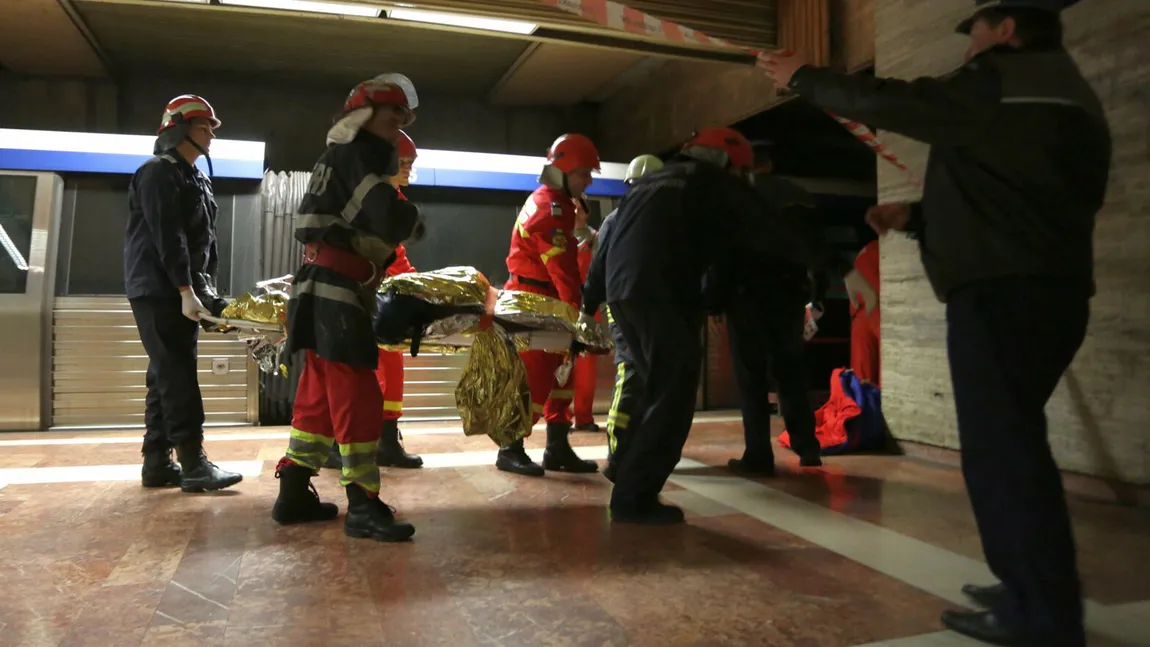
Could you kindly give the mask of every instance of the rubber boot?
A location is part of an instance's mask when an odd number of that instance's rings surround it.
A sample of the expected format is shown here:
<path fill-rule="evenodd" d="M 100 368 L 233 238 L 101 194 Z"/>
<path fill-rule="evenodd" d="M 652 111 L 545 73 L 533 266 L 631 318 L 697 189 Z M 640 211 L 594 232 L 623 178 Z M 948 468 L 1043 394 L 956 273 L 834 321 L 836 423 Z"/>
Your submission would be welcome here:
<path fill-rule="evenodd" d="M 342 457 L 339 448 L 338 443 L 333 443 L 328 456 L 322 466 L 323 468 L 336 469 L 342 469 Z"/>
<path fill-rule="evenodd" d="M 403 447 L 401 434 L 398 428 L 398 420 L 384 420 L 377 456 L 377 465 L 383 467 L 393 467 L 407 469 L 417 469 L 423 467 L 423 460 L 420 456 L 408 454 Z"/>
<path fill-rule="evenodd" d="M 279 494 L 272 511 L 272 518 L 278 523 L 283 525 L 334 520 L 338 515 L 338 506 L 332 503 L 322 502 L 310 479 L 316 474 L 310 469 L 299 465 L 285 458 L 276 467 L 275 478 L 280 480 Z"/>
<path fill-rule="evenodd" d="M 141 472 L 142 485 L 146 488 L 158 488 L 179 486 L 181 482 L 181 467 L 172 460 L 170 448 L 162 450 L 149 449 L 143 452 L 143 464 Z"/>
<path fill-rule="evenodd" d="M 371 497 L 363 489 L 356 485 L 348 485 L 346 488 L 349 504 L 345 522 L 345 536 L 356 538 L 368 538 L 383 542 L 400 542 L 409 540 L 415 533 L 414 526 L 409 523 L 396 521 L 394 514 L 394 510 L 377 497 Z"/>
<path fill-rule="evenodd" d="M 574 473 L 596 473 L 599 465 L 594 461 L 580 459 L 570 445 L 568 439 L 570 425 L 562 423 L 547 423 L 547 443 L 543 458 L 543 468 L 547 470 Z"/>
<path fill-rule="evenodd" d="M 198 440 L 180 445 L 177 449 L 177 457 L 182 469 L 180 487 L 183 492 L 190 493 L 221 490 L 241 482 L 243 478 L 241 474 L 222 470 L 208 460 L 202 448 L 202 441 Z"/>
<path fill-rule="evenodd" d="M 539 477 L 544 476 L 544 468 L 533 462 L 525 450 L 522 439 L 498 450 L 496 466 L 499 470 L 526 476 Z"/>

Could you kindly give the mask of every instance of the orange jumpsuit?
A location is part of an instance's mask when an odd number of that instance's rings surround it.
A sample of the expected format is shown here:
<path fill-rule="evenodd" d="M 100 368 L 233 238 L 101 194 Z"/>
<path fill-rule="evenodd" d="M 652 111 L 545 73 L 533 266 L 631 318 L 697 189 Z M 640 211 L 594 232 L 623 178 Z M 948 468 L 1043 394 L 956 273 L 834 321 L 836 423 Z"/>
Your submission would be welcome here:
<path fill-rule="evenodd" d="M 402 352 L 394 351 L 385 351 L 380 349 L 376 376 L 383 398 L 383 417 L 384 421 L 397 420 L 402 416 L 404 377 L 404 361 Z M 407 257 L 405 247 L 401 244 L 395 249 L 396 257 L 392 264 L 387 268 L 387 276 L 417 272 Z"/>
<path fill-rule="evenodd" d="M 510 275 L 504 289 L 535 293 L 563 300 L 577 309 L 581 306 L 581 285 L 577 256 L 577 243 L 573 235 L 576 208 L 573 198 L 562 190 L 541 186 L 526 200 L 513 228 L 506 264 Z M 535 350 L 520 353 L 527 372 L 531 397 L 533 425 L 541 416 L 550 424 L 570 424 L 570 408 L 572 393 L 568 386 L 559 384 L 554 374 L 563 361 L 565 355 Z"/>
<path fill-rule="evenodd" d="M 851 331 L 851 368 L 859 379 L 871 382 L 881 389 L 880 356 L 881 321 L 880 312 L 880 304 L 875 304 L 871 314 L 867 315 L 864 307 L 851 307 L 852 324 Z M 873 287 L 877 298 L 879 294 L 879 242 L 876 240 L 869 243 L 861 250 L 854 263 L 854 267 Z"/>
<path fill-rule="evenodd" d="M 574 422 L 577 426 L 594 424 L 593 407 L 597 381 L 597 355 L 587 353 L 576 358 L 572 374 L 574 405 Z M 594 253 L 598 245 L 596 230 L 588 226 L 575 232 L 578 243 L 578 264 L 581 282 L 585 283 Z M 596 321 L 601 320 L 601 312 L 596 312 Z"/>

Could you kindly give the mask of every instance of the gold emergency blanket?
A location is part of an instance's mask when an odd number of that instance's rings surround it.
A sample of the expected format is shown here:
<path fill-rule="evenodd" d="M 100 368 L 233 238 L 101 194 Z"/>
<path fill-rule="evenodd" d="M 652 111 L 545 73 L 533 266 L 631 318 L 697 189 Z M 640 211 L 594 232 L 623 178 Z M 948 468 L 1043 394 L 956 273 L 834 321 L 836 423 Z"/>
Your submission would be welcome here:
<path fill-rule="evenodd" d="M 416 297 L 424 301 L 439 305 L 468 306 L 483 306 L 486 301 L 490 283 L 484 275 L 473 267 L 461 266 L 454 266 L 431 271 L 403 274 L 389 277 L 382 282 L 379 288 L 380 293 L 394 290 L 400 294 Z"/>
<path fill-rule="evenodd" d="M 511 339 L 500 327 L 494 326 L 474 334 L 468 363 L 455 390 L 456 405 L 460 413 L 465 435 L 487 435 L 499 446 L 506 446 L 529 435 L 531 430 L 530 396 L 525 368 Z"/>

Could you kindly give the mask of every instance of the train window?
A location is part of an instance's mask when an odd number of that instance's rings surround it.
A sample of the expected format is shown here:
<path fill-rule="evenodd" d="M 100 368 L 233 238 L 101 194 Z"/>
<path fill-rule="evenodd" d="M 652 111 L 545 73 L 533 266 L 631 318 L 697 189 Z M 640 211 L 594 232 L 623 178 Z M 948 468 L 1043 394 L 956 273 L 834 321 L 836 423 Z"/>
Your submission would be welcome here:
<path fill-rule="evenodd" d="M 29 267 L 28 262 L 32 238 L 32 222 L 37 180 L 30 176 L 0 176 L 0 294 L 25 294 Z"/>

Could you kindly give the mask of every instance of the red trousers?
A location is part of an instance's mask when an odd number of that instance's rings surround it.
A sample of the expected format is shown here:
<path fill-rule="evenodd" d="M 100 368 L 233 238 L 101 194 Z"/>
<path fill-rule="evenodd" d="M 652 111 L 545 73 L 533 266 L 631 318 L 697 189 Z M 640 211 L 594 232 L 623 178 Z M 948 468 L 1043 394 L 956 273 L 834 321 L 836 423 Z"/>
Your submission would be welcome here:
<path fill-rule="evenodd" d="M 402 416 L 403 402 L 404 372 L 404 360 L 402 352 L 381 350 L 379 354 L 378 366 L 376 373 L 379 389 L 382 394 L 383 402 L 383 420 L 397 420 Z"/>
<path fill-rule="evenodd" d="M 532 424 L 536 423 L 542 416 L 548 423 L 571 424 L 570 411 L 572 397 L 571 384 L 574 376 L 573 370 L 566 384 L 559 384 L 554 374 L 565 358 L 563 354 L 549 353 L 539 350 L 531 350 L 520 353 L 526 369 L 532 407 Z"/>
<path fill-rule="evenodd" d="M 575 362 L 572 374 L 574 405 L 574 421 L 576 425 L 584 425 L 593 423 L 593 408 L 597 379 L 597 369 L 598 355 L 586 354 L 578 357 Z"/>
<path fill-rule="evenodd" d="M 379 471 L 375 462 L 383 420 L 383 398 L 373 371 L 323 359 L 313 351 L 307 350 L 294 402 L 292 426 L 286 459 L 317 471 L 327 457 L 334 442 L 338 442 L 343 459 L 342 485 L 356 484 L 372 494 L 379 492 Z"/>
<path fill-rule="evenodd" d="M 853 313 L 851 331 L 851 368 L 859 379 L 873 383 L 881 389 L 880 352 L 881 325 L 880 310 L 876 307 L 869 316 L 860 308 Z"/>

